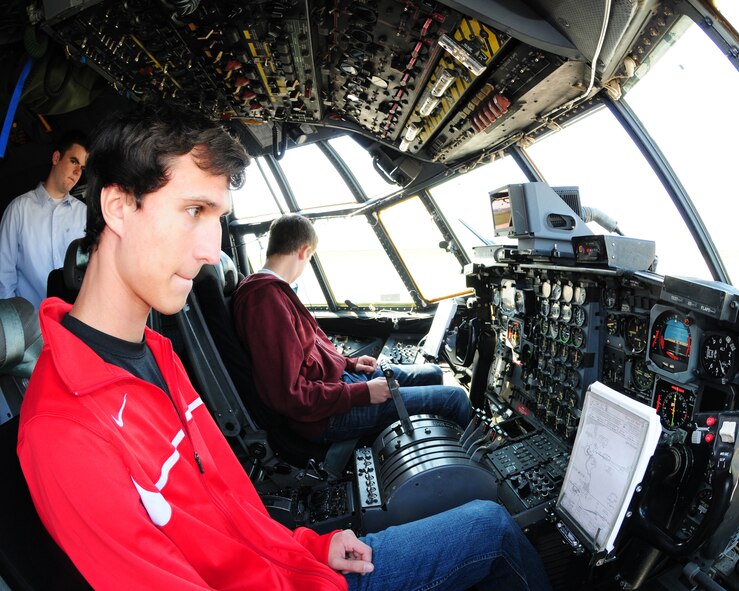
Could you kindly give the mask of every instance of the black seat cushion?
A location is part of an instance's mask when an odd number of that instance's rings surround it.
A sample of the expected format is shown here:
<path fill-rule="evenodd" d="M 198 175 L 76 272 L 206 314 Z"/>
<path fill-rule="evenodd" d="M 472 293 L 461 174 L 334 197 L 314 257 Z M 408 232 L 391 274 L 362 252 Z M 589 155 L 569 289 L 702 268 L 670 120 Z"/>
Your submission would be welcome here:
<path fill-rule="evenodd" d="M 56 544 L 46 530 L 37 514 L 25 481 L 16 452 L 18 432 L 18 416 L 0 425 L 0 469 L 3 475 L 0 485 L 3 490 L 3 516 L 0 531 L 0 575 L 13 590 L 41 590 L 52 589 L 60 591 L 92 589 L 62 550 Z"/>

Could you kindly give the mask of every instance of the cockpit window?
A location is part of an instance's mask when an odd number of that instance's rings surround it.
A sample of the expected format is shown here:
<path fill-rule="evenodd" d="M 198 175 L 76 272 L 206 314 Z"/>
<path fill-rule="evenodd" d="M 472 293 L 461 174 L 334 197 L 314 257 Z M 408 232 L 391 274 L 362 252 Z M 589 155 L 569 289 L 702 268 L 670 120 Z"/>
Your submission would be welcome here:
<path fill-rule="evenodd" d="M 306 307 L 326 307 L 327 303 L 314 272 L 311 266 L 306 266 L 306 269 L 296 283 L 297 294 Z M 247 256 L 254 272 L 261 269 L 265 263 L 268 240 L 268 233 L 258 236 L 252 233 L 247 233 L 244 238 Z"/>
<path fill-rule="evenodd" d="M 288 211 L 285 201 L 264 158 L 260 157 L 255 159 L 245 172 L 245 181 L 242 187 L 232 193 L 233 214 L 236 219 L 251 219 L 258 220 L 263 218 L 270 219 L 278 216 L 282 213 Z"/>
<path fill-rule="evenodd" d="M 364 216 L 360 215 L 348 218 L 316 220 L 314 226 L 319 237 L 319 243 L 316 255 L 329 279 L 333 294 L 339 305 L 349 305 L 366 306 L 370 305 L 403 306 L 412 305 L 412 299 L 381 245 L 377 237 Z"/>
<path fill-rule="evenodd" d="M 312 266 L 307 266 L 304 272 L 296 283 L 297 294 L 302 303 L 309 308 L 322 308 L 327 306 L 327 302 L 314 271 Z"/>
<path fill-rule="evenodd" d="M 429 302 L 466 291 L 465 277 L 462 273 L 462 267 L 454 255 L 439 245 L 444 239 L 438 227 L 433 221 L 427 209 L 418 197 L 414 197 L 380 211 L 380 219 L 419 288 L 422 297 Z"/>
<path fill-rule="evenodd" d="M 739 3 L 734 0 L 715 0 L 714 2 L 717 8 L 732 26 L 734 29 L 739 31 Z"/>
<path fill-rule="evenodd" d="M 555 186 L 579 185 L 581 205 L 596 208 L 617 221 L 619 228 L 625 236 L 655 241 L 658 260 L 657 273 L 692 276 L 707 279 L 712 278 L 707 266 L 686 226 L 664 188 L 635 145 L 621 126 L 608 110 L 602 109 L 547 137 L 527 149 L 529 155 L 539 168 L 548 184 Z M 596 235 L 609 233 L 591 221 L 589 226 Z"/>
<path fill-rule="evenodd" d="M 736 193 L 736 155 L 731 147 L 739 135 L 739 119 L 736 114 L 739 101 L 739 74 L 719 48 L 693 22 L 683 17 L 684 33 L 678 38 L 673 38 L 667 51 L 631 89 L 625 99 L 665 155 L 690 197 L 718 250 L 728 274 L 736 282 L 739 278 L 739 245 L 735 233 L 736 219 L 729 212 Z M 683 98 L 693 95 L 698 88 L 705 102 L 698 118 L 686 111 Z M 716 141 L 717 132 L 725 141 Z"/>
<path fill-rule="evenodd" d="M 334 149 L 352 172 L 368 199 L 386 196 L 400 189 L 398 185 L 389 183 L 374 169 L 371 156 L 367 151 L 349 136 L 341 136 L 328 141 L 329 145 Z"/>
<path fill-rule="evenodd" d="M 504 157 L 487 164 L 479 166 L 466 174 L 459 175 L 431 189 L 430 193 L 460 242 L 465 249 L 469 257 L 473 258 L 473 247 L 484 245 L 485 241 L 499 243 L 500 239 L 495 239 L 489 193 L 507 184 L 527 182 L 526 177 L 511 157 Z"/>
<path fill-rule="evenodd" d="M 299 208 L 303 211 L 317 210 L 325 207 L 346 204 L 356 204 L 356 200 L 350 190 L 333 165 L 315 143 L 286 151 L 285 155 L 279 162 L 297 202 Z"/>

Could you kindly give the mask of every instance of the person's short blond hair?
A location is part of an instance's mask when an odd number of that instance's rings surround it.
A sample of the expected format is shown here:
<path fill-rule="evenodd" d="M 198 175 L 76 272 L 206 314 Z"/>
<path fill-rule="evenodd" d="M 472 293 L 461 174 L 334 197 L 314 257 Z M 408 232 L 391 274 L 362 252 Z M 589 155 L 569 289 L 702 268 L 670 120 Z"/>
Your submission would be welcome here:
<path fill-rule="evenodd" d="M 318 236 L 310 220 L 298 214 L 292 213 L 281 216 L 271 223 L 266 256 L 291 254 L 306 246 L 310 246 L 314 251 L 318 244 Z"/>

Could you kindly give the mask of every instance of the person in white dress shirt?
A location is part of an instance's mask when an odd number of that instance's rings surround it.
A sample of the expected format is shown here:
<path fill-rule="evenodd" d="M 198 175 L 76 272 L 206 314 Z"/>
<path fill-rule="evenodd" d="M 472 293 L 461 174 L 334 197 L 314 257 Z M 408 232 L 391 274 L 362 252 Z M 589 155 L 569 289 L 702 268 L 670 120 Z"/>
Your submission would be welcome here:
<path fill-rule="evenodd" d="M 84 235 L 87 213 L 86 204 L 70 195 L 70 191 L 78 182 L 84 169 L 88 152 L 88 139 L 82 132 L 71 131 L 62 136 L 52 156 L 49 176 L 35 188 L 13 199 L 4 212 L 0 226 L 0 298 L 23 297 L 32 303 L 37 309 L 46 295 L 48 274 L 51 270 L 62 267 L 67 247 L 71 241 Z"/>

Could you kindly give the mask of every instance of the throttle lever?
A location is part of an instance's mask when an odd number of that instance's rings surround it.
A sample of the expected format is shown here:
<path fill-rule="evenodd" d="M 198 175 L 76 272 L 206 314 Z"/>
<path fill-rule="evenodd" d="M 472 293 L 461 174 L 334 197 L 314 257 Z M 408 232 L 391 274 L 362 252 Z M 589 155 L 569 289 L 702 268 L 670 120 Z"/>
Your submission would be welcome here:
<path fill-rule="evenodd" d="M 383 374 L 387 381 L 390 392 L 403 428 L 406 433 L 412 433 L 413 428 L 408 412 L 399 390 L 399 385 L 395 377 L 394 371 L 391 365 L 387 361 L 383 360 L 378 363 Z"/>

